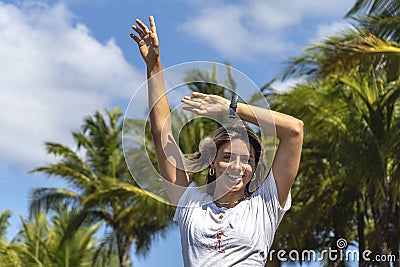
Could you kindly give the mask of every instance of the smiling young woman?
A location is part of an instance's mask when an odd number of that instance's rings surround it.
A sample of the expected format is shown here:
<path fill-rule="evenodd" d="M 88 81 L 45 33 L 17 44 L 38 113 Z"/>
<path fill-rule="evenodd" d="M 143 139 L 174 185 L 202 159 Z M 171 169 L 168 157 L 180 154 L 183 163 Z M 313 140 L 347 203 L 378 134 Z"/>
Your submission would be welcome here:
<path fill-rule="evenodd" d="M 264 266 L 276 230 L 285 212 L 289 209 L 291 204 L 290 189 L 297 174 L 302 146 L 303 134 L 303 122 L 288 115 L 241 103 L 236 104 L 220 96 L 197 93 L 183 97 L 184 110 L 205 116 L 223 115 L 227 116 L 237 115 L 245 124 L 220 127 L 203 145 L 197 155 L 207 154 L 210 142 L 217 149 L 215 157 L 207 158 L 209 165 L 207 177 L 207 192 L 203 192 L 190 180 L 183 164 L 181 156 L 173 138 L 170 117 L 170 111 L 164 85 L 157 33 L 154 18 L 150 17 L 150 30 L 141 20 L 136 20 L 137 26 L 131 26 L 136 33 L 130 35 L 138 45 L 147 69 L 151 130 L 156 150 L 160 173 L 166 181 L 166 188 L 171 201 L 177 207 L 174 219 L 180 226 L 182 252 L 185 266 Z M 272 166 L 266 177 L 259 177 L 265 174 L 262 167 L 262 147 L 255 133 L 245 123 L 252 124 L 268 131 L 274 125 L 279 143 Z M 262 178 L 262 183 L 254 190 L 250 190 L 251 181 Z M 231 112 L 236 109 L 236 115 Z"/>

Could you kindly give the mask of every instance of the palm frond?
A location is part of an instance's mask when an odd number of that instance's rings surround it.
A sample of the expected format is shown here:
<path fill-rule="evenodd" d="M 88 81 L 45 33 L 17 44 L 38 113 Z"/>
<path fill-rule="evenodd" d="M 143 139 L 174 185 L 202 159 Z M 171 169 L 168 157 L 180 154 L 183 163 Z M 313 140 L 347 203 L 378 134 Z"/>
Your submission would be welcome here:
<path fill-rule="evenodd" d="M 387 0 L 357 0 L 353 7 L 349 10 L 345 17 L 366 16 L 375 15 L 379 15 L 383 14 L 393 16 L 399 14 L 400 9 L 400 5 L 399 1 Z"/>
<path fill-rule="evenodd" d="M 287 68 L 282 78 L 284 79 L 291 77 L 326 78 L 330 73 L 344 73 L 361 62 L 369 62 L 373 64 L 378 65 L 382 56 L 398 58 L 400 51 L 400 45 L 394 42 L 390 42 L 377 37 L 371 33 L 367 32 L 355 27 L 342 33 L 338 36 L 332 36 L 327 38 L 317 45 L 308 47 L 305 51 L 304 55 L 291 59 Z"/>
<path fill-rule="evenodd" d="M 380 38 L 398 43 L 400 43 L 400 14 L 393 17 L 391 16 L 387 16 L 383 15 L 362 17 L 357 19 L 358 22 L 361 28 L 365 29 Z"/>
<path fill-rule="evenodd" d="M 102 237 L 99 244 L 98 245 L 93 257 L 92 264 L 96 266 L 98 265 L 103 266 L 111 266 L 113 260 L 112 256 L 118 253 L 117 239 L 115 235 L 115 232 L 111 231 L 110 232 L 106 232 Z"/>
<path fill-rule="evenodd" d="M 6 211 L 2 211 L 0 215 L 0 241 L 5 241 L 6 237 L 6 230 L 10 224 L 9 221 L 10 216 L 11 218 L 11 210 L 4 210 Z"/>
<path fill-rule="evenodd" d="M 64 188 L 38 188 L 32 190 L 30 194 L 30 216 L 31 218 L 36 214 L 43 211 L 47 212 L 50 210 L 57 210 L 60 204 L 64 205 L 68 207 L 73 207 L 78 205 L 82 201 L 82 196 L 74 192 Z"/>
<path fill-rule="evenodd" d="M 87 176 L 84 170 L 79 169 L 73 166 L 70 166 L 70 164 L 57 163 L 55 164 L 51 164 L 47 166 L 35 168 L 30 172 L 41 172 L 46 174 L 50 176 L 56 176 L 64 180 L 71 185 L 79 189 L 95 187 L 97 178 L 98 177 L 94 176 Z"/>
<path fill-rule="evenodd" d="M 28 251 L 21 245 L 9 244 L 0 241 L 0 263 L 3 266 L 7 266 L 20 267 L 31 266 L 46 267 L 38 258 L 33 255 Z"/>

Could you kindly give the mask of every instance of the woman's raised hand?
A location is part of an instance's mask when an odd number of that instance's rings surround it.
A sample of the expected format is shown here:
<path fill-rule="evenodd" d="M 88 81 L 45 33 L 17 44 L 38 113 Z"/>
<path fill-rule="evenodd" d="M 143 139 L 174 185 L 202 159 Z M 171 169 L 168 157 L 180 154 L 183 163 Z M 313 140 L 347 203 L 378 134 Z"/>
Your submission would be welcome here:
<path fill-rule="evenodd" d="M 137 26 L 133 24 L 132 29 L 139 35 L 137 36 L 132 33 L 130 35 L 133 40 L 135 40 L 139 47 L 142 56 L 146 64 L 155 64 L 159 56 L 159 43 L 157 35 L 156 27 L 155 22 L 153 16 L 149 16 L 150 30 L 140 19 L 136 19 Z"/>
<path fill-rule="evenodd" d="M 190 111 L 200 115 L 212 116 L 217 115 L 229 115 L 229 109 L 230 101 L 220 96 L 214 95 L 210 95 L 196 92 L 192 92 L 192 97 L 186 96 L 180 101 L 187 105 L 182 108 L 185 110 Z"/>

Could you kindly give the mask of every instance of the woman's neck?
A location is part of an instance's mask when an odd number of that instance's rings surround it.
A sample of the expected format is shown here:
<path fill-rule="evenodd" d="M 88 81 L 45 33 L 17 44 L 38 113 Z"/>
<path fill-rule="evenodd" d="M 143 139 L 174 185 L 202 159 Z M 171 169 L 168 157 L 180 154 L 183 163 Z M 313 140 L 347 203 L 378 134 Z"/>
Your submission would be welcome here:
<path fill-rule="evenodd" d="M 215 204 L 219 207 L 222 207 L 231 208 L 235 206 L 242 201 L 246 197 L 244 193 L 244 191 L 238 191 L 236 192 L 229 192 L 221 197 L 214 200 Z M 215 196 L 219 196 L 218 193 L 219 192 L 216 192 Z"/>

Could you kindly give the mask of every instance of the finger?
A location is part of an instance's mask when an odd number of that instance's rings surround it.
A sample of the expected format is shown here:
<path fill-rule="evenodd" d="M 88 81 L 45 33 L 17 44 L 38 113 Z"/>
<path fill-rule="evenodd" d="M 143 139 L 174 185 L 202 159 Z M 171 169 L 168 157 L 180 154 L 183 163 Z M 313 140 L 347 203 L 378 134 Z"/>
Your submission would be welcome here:
<path fill-rule="evenodd" d="M 184 99 L 186 98 L 183 99 L 180 101 L 191 106 L 198 107 L 199 107 L 203 104 L 198 100 L 194 99 Z"/>
<path fill-rule="evenodd" d="M 203 102 L 205 101 L 201 98 L 196 98 L 188 96 L 184 96 L 183 100 L 187 100 L 191 101 L 204 103 Z"/>
<path fill-rule="evenodd" d="M 136 18 L 136 23 L 141 27 L 143 31 L 147 34 L 150 32 L 148 28 L 141 20 L 137 19 Z"/>
<path fill-rule="evenodd" d="M 198 109 L 193 107 L 187 106 L 183 106 L 182 108 L 183 110 L 191 112 L 196 113 L 200 110 Z"/>
<path fill-rule="evenodd" d="M 141 38 L 144 38 L 145 35 L 142 30 L 140 30 L 137 26 L 133 25 L 132 24 L 132 29 L 138 33 Z"/>
<path fill-rule="evenodd" d="M 191 101 L 201 103 L 207 103 L 205 102 L 204 101 L 202 98 L 191 98 Z"/>
<path fill-rule="evenodd" d="M 150 34 L 151 38 L 153 38 L 154 42 L 154 44 L 156 47 L 159 46 L 158 38 L 157 33 L 154 17 L 152 16 L 150 16 L 149 19 L 151 33 Z"/>
<path fill-rule="evenodd" d="M 192 111 L 194 108 L 190 106 L 183 106 L 182 109 L 188 111 Z"/>
<path fill-rule="evenodd" d="M 183 102 L 187 100 L 191 100 L 191 97 L 187 96 L 184 96 L 181 101 Z"/>
<path fill-rule="evenodd" d="M 194 108 L 192 111 L 193 112 L 199 115 L 206 115 L 207 113 L 207 111 L 199 109 Z"/>
<path fill-rule="evenodd" d="M 200 92 L 194 91 L 191 93 L 194 95 L 203 95 L 205 94 Z"/>
<path fill-rule="evenodd" d="M 150 32 L 150 36 L 153 40 L 153 43 L 156 48 L 157 46 L 158 48 L 159 44 L 158 38 L 156 33 Z"/>
<path fill-rule="evenodd" d="M 199 108 L 195 108 L 187 106 L 183 106 L 182 109 L 195 113 L 199 115 L 205 115 L 206 113 L 206 111 L 198 109 Z"/>
<path fill-rule="evenodd" d="M 150 16 L 149 18 L 150 28 L 153 33 L 156 33 L 157 32 L 156 29 L 155 21 L 153 16 Z"/>
<path fill-rule="evenodd" d="M 139 38 L 132 33 L 131 32 L 130 37 L 134 40 L 135 40 L 138 45 L 139 45 L 139 44 L 141 41 Z"/>
<path fill-rule="evenodd" d="M 209 95 L 207 94 L 206 94 L 198 92 L 192 92 L 192 95 L 198 97 L 205 97 Z"/>

